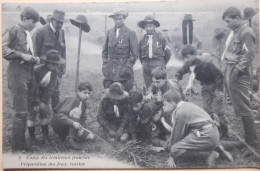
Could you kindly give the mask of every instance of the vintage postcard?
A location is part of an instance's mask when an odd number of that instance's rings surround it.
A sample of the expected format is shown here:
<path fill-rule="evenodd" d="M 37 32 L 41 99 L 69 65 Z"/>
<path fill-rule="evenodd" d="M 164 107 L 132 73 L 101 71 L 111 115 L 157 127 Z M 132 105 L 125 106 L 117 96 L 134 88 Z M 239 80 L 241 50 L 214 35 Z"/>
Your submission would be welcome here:
<path fill-rule="evenodd" d="M 260 164 L 259 142 L 260 118 L 260 103 L 259 82 L 260 70 L 258 49 L 259 45 L 259 2 L 255 0 L 220 0 L 216 1 L 204 0 L 174 0 L 169 1 L 105 2 L 92 1 L 73 3 L 18 3 L 2 2 L 2 101 L 3 106 L 2 121 L 2 160 L 4 169 L 146 169 L 237 168 L 257 168 Z"/>

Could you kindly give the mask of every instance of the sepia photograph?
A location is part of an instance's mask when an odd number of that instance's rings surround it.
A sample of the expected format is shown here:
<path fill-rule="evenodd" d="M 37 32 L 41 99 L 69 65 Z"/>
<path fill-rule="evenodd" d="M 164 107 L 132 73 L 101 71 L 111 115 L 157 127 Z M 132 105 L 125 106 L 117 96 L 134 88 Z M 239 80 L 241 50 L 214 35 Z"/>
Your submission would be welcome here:
<path fill-rule="evenodd" d="M 259 0 L 190 0 L 103 2 L 93 0 L 84 2 L 20 3 L 2 2 L 2 112 L 2 168 L 7 169 L 179 169 L 214 168 L 218 169 L 229 168 L 260 168 L 260 101 L 259 26 Z"/>

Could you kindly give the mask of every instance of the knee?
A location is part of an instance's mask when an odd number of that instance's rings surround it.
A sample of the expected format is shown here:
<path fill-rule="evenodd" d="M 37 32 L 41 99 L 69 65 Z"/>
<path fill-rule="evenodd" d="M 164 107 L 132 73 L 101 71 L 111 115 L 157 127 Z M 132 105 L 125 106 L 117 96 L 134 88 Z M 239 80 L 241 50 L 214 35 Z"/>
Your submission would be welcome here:
<path fill-rule="evenodd" d="M 173 158 L 176 158 L 184 154 L 186 151 L 185 149 L 181 149 L 176 147 L 173 145 L 170 149 L 170 153 Z"/>

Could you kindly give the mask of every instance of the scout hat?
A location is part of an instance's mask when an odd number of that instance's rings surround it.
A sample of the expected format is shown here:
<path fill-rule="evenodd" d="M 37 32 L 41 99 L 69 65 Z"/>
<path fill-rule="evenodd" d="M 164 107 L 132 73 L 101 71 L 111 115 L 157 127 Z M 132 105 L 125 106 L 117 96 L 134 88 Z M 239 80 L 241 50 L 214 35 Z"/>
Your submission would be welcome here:
<path fill-rule="evenodd" d="M 146 15 L 148 16 L 144 16 L 146 17 L 142 20 L 138 22 L 138 26 L 143 29 L 145 29 L 144 26 L 145 28 L 145 24 L 149 23 L 153 24 L 157 27 L 161 26 L 160 25 L 160 24 L 157 20 L 156 21 L 152 15 Z"/>
<path fill-rule="evenodd" d="M 63 23 L 64 22 L 65 22 L 69 20 L 65 19 L 65 12 L 64 11 L 56 10 L 56 8 L 53 12 L 53 14 L 49 17 L 52 19 L 54 19 Z"/>
<path fill-rule="evenodd" d="M 80 28 L 80 26 L 82 26 L 82 30 L 86 32 L 89 32 L 90 30 L 90 28 L 88 24 L 86 16 L 82 15 L 77 15 L 75 19 L 70 19 L 71 24 L 75 26 Z"/>
<path fill-rule="evenodd" d="M 188 44 L 186 45 L 181 49 L 181 53 L 183 57 L 190 54 L 197 54 L 197 48 L 191 45 Z"/>
<path fill-rule="evenodd" d="M 57 64 L 65 64 L 65 60 L 62 58 L 60 53 L 58 52 L 60 51 L 54 50 L 51 50 L 47 51 L 46 55 L 42 58 L 40 59 L 46 62 Z"/>
<path fill-rule="evenodd" d="M 119 82 L 114 82 L 114 83 L 110 85 L 109 89 L 106 90 L 106 93 L 109 98 L 116 100 L 121 100 L 126 98 L 130 96 L 129 95 L 125 90 L 124 92 L 124 86 Z"/>
<path fill-rule="evenodd" d="M 256 13 L 256 12 L 252 7 L 248 7 L 244 9 L 244 19 L 247 20 L 253 17 Z"/>
<path fill-rule="evenodd" d="M 41 15 L 40 18 L 40 22 L 43 26 L 44 25 L 50 22 L 51 18 L 51 15 L 49 15 L 44 19 Z"/>
<path fill-rule="evenodd" d="M 128 15 L 128 13 L 125 9 L 121 8 L 115 8 L 112 13 L 113 14 L 108 15 L 108 17 L 113 18 L 116 16 L 120 15 L 124 15 L 123 16 L 125 19 Z"/>
<path fill-rule="evenodd" d="M 161 67 L 155 67 L 157 68 L 153 69 L 151 75 L 157 79 L 165 79 L 167 75 L 166 70 L 165 68 Z"/>
<path fill-rule="evenodd" d="M 186 21 L 194 21 L 196 20 L 192 19 L 192 15 L 190 14 L 185 14 L 183 20 Z"/>
<path fill-rule="evenodd" d="M 143 124 L 147 123 L 158 111 L 162 106 L 162 104 L 156 104 L 155 102 L 151 101 L 150 102 L 146 102 L 143 106 L 140 114 L 140 122 Z"/>

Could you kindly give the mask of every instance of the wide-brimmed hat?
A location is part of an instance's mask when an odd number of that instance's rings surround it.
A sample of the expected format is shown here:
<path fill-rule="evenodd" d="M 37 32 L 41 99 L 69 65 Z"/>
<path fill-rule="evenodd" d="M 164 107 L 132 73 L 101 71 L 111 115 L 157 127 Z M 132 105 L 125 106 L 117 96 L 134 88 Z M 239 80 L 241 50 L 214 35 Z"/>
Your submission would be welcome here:
<path fill-rule="evenodd" d="M 46 62 L 57 64 L 65 64 L 65 59 L 62 58 L 60 52 L 56 50 L 50 50 L 48 51 L 47 51 L 46 55 L 41 58 L 41 60 L 45 61 Z"/>
<path fill-rule="evenodd" d="M 196 20 L 192 19 L 192 15 L 190 14 L 185 14 L 183 20 L 186 21 L 194 21 Z"/>
<path fill-rule="evenodd" d="M 148 102 L 147 102 L 143 105 L 140 116 L 140 122 L 143 124 L 147 123 L 154 115 L 158 113 L 159 110 L 162 106 L 162 104 L 158 104 L 152 101 Z"/>
<path fill-rule="evenodd" d="M 51 15 L 49 15 L 44 19 L 41 15 L 40 18 L 40 22 L 43 26 L 44 25 L 50 22 L 51 18 Z"/>
<path fill-rule="evenodd" d="M 53 19 L 57 20 L 61 22 L 66 22 L 69 20 L 65 18 L 65 12 L 60 10 L 54 10 L 52 16 L 51 14 L 50 18 Z"/>
<path fill-rule="evenodd" d="M 125 19 L 128 15 L 128 13 L 125 9 L 121 8 L 115 8 L 112 13 L 113 14 L 108 15 L 108 17 L 113 18 L 116 16 L 121 15 L 123 15 Z"/>
<path fill-rule="evenodd" d="M 89 32 L 90 30 L 90 28 L 88 24 L 86 16 L 82 15 L 77 15 L 75 19 L 70 19 L 71 24 L 75 26 L 80 28 L 80 26 L 82 26 L 82 30 L 86 32 Z"/>
<path fill-rule="evenodd" d="M 255 14 L 256 16 L 257 11 L 256 13 L 256 10 L 251 7 L 248 7 L 244 9 L 244 19 L 246 20 L 251 19 Z"/>
<path fill-rule="evenodd" d="M 124 86 L 119 82 L 114 82 L 114 83 L 110 85 L 109 89 L 106 89 L 106 93 L 109 98 L 116 100 L 121 100 L 126 98 L 130 96 L 129 95 L 125 90 L 124 92 Z"/>
<path fill-rule="evenodd" d="M 160 24 L 157 20 L 156 21 L 152 15 L 146 15 L 144 19 L 138 22 L 138 26 L 143 29 L 145 29 L 145 24 L 149 23 L 153 24 L 157 27 L 161 26 L 160 25 Z"/>

